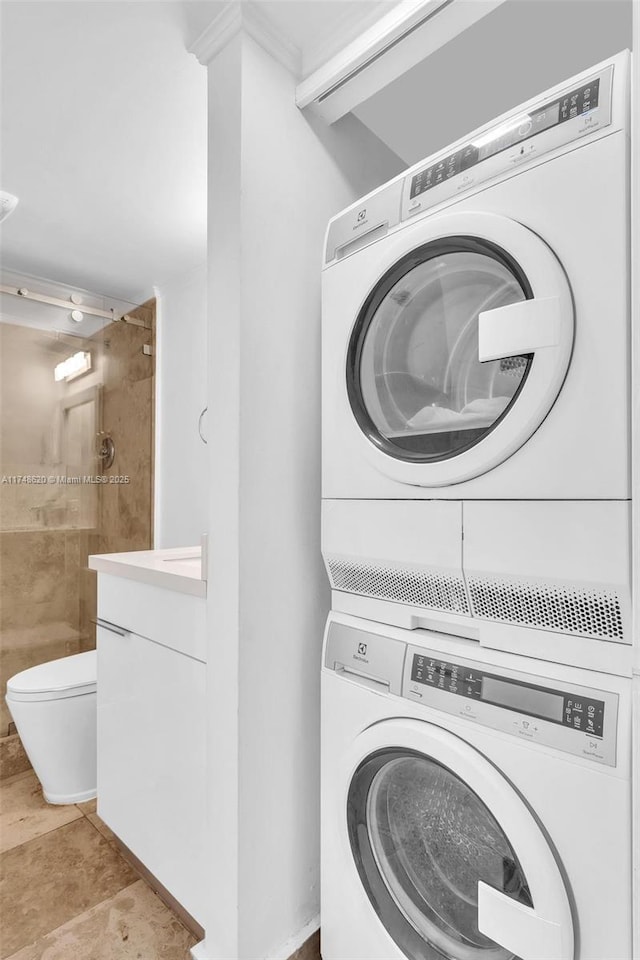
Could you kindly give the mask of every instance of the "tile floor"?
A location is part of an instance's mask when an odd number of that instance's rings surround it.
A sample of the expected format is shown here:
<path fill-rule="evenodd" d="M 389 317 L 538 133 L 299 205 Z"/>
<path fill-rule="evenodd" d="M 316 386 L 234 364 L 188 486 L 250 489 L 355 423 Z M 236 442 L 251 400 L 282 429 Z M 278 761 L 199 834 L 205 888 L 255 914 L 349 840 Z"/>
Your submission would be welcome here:
<path fill-rule="evenodd" d="M 95 801 L 73 806 L 53 806 L 45 803 L 36 776 L 30 771 L 0 781 L 0 960 L 188 960 L 195 938 L 122 857 L 109 828 L 97 817 Z"/>

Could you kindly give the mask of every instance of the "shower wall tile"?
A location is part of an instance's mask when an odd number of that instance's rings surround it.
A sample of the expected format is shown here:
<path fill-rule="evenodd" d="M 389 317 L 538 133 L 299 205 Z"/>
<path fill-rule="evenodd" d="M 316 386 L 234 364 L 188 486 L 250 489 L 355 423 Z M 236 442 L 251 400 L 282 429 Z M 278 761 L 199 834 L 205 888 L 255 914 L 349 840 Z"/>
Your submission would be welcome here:
<path fill-rule="evenodd" d="M 65 544 L 64 531 L 41 532 L 4 532 L 0 539 L 0 587 L 6 602 L 21 596 L 28 597 L 33 603 L 37 603 L 54 600 L 64 588 L 60 583 L 65 571 Z"/>
<path fill-rule="evenodd" d="M 4 692 L 8 680 L 17 673 L 37 664 L 80 652 L 80 637 L 77 629 L 63 621 L 57 622 L 48 621 L 41 625 L 30 627 L 21 626 L 12 628 L 2 627 L 0 651 L 0 687 Z M 11 717 L 3 696 L 0 700 L 0 731 L 6 735 Z"/>
<path fill-rule="evenodd" d="M 64 622 L 67 609 L 66 597 L 62 590 L 60 596 L 55 602 L 34 603 L 29 600 L 26 594 L 22 600 L 9 602 L 4 602 L 0 614 L 0 631 L 2 635 L 4 646 L 4 632 L 19 629 L 26 629 L 37 628 L 44 634 L 48 625 Z"/>
<path fill-rule="evenodd" d="M 100 488 L 100 552 L 119 552 L 147 549 L 152 546 L 152 468 L 153 358 L 142 353 L 144 343 L 154 343 L 155 304 L 146 304 L 133 313 L 146 323 L 149 330 L 122 324 L 111 329 L 106 365 L 108 371 L 103 396 L 103 427 L 115 441 L 116 455 L 113 466 L 104 472 L 107 477 L 129 477 L 129 483 L 108 484 Z"/>

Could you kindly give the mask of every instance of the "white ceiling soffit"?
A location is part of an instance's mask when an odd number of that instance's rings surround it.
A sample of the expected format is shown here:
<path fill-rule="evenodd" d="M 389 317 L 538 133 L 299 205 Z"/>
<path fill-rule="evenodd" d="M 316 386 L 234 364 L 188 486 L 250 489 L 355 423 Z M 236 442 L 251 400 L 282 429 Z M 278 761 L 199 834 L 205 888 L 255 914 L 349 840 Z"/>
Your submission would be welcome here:
<path fill-rule="evenodd" d="M 357 107 L 353 114 L 408 165 L 415 164 L 533 97 L 631 46 L 632 0 L 508 0 L 490 15 L 475 24 Z M 580 39 L 576 43 L 576 23 L 580 23 Z"/>
<path fill-rule="evenodd" d="M 332 123 L 355 108 L 502 4 L 505 0 L 404 0 L 297 86 L 296 103 L 301 108 L 310 107 L 327 122 Z"/>

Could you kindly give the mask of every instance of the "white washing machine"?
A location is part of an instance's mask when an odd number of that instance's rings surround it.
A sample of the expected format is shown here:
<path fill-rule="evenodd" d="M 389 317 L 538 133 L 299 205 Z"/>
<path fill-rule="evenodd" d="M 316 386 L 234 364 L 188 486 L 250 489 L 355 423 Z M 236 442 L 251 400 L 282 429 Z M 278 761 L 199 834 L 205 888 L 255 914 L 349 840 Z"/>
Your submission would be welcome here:
<path fill-rule="evenodd" d="M 455 615 L 454 633 L 484 628 L 460 622 L 467 617 L 599 640 L 629 643 L 630 393 L 628 53 L 623 53 L 534 99 L 410 169 L 332 220 L 327 232 L 323 281 L 323 551 L 334 591 L 394 603 L 341 608 L 408 627 L 425 608 Z M 570 663 L 575 650 L 558 655 Z"/>
<path fill-rule="evenodd" d="M 470 641 L 379 625 L 331 613 L 325 637 L 322 683 L 322 955 L 325 960 L 632 960 L 630 680 L 480 649 Z"/>

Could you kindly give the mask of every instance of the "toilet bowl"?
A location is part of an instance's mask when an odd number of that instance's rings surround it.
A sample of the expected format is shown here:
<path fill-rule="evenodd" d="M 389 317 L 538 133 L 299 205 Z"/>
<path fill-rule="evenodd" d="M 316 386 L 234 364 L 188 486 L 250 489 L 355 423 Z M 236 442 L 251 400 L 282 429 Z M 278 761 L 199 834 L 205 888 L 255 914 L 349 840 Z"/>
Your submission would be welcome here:
<path fill-rule="evenodd" d="M 16 674 L 7 683 L 6 701 L 29 759 L 42 786 L 45 799 L 51 804 L 67 804 L 89 800 L 96 796 L 96 718 L 97 663 L 95 650 L 40 664 Z"/>

